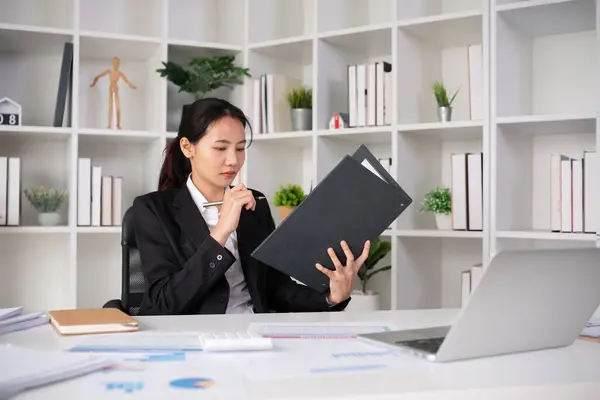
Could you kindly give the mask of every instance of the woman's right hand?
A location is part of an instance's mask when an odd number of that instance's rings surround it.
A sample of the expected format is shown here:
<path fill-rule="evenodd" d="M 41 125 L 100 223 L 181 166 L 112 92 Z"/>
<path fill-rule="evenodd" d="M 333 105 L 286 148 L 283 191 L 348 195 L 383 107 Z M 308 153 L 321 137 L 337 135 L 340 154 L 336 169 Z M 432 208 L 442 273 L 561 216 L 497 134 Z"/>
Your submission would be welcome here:
<path fill-rule="evenodd" d="M 229 235 L 236 230 L 238 226 L 242 207 L 248 210 L 254 210 L 256 205 L 256 201 L 251 190 L 247 189 L 244 184 L 238 184 L 233 188 L 225 192 L 222 204 L 220 208 L 220 213 L 218 223 L 210 234 L 224 247 Z"/>

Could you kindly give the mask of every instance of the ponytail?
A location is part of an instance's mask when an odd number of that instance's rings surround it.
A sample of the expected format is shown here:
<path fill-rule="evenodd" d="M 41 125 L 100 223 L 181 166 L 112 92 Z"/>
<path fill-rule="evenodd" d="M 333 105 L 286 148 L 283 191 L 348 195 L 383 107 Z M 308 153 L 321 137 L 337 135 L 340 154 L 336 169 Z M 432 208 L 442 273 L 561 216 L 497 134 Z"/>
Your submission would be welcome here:
<path fill-rule="evenodd" d="M 180 146 L 180 139 L 185 137 L 193 144 L 197 143 L 206 133 L 210 126 L 219 119 L 227 116 L 237 119 L 243 124 L 244 128 L 250 128 L 250 135 L 252 140 L 252 130 L 249 122 L 242 110 L 225 100 L 216 98 L 205 98 L 183 106 L 182 110 L 182 114 L 177 137 L 165 149 L 165 158 L 160 172 L 159 179 L 158 190 L 165 190 L 179 188 L 184 185 L 189 175 L 192 171 L 190 161 L 183 153 Z"/>
<path fill-rule="evenodd" d="M 164 190 L 178 188 L 182 186 L 191 172 L 191 168 L 189 160 L 184 155 L 180 147 L 179 137 L 173 140 L 167 146 L 165 150 L 165 158 L 160 172 L 159 179 L 158 190 Z"/>

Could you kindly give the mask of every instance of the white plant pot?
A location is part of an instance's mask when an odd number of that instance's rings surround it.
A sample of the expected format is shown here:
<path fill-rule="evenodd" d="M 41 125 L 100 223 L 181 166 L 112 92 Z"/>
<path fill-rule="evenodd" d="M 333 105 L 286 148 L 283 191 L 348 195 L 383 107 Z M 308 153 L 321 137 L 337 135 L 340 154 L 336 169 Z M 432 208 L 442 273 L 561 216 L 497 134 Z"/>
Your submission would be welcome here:
<path fill-rule="evenodd" d="M 439 230 L 451 230 L 452 228 L 452 221 L 451 214 L 442 214 L 436 213 L 435 216 L 436 224 Z"/>
<path fill-rule="evenodd" d="M 38 216 L 38 220 L 41 226 L 57 226 L 60 222 L 61 217 L 59 213 L 39 213 Z"/>
<path fill-rule="evenodd" d="M 346 312 L 356 312 L 358 313 L 372 311 L 376 311 L 380 309 L 380 298 L 379 294 L 364 294 L 360 292 L 353 292 L 351 295 L 351 300 L 348 305 L 345 309 Z"/>

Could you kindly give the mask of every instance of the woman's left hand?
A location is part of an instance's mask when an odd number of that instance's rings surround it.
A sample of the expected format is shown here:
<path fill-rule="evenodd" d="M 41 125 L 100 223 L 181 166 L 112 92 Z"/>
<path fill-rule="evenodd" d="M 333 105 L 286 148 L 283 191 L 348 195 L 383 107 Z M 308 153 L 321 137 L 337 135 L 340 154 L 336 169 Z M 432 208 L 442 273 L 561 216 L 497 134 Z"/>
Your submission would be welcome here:
<path fill-rule="evenodd" d="M 367 258 L 369 253 L 370 241 L 366 241 L 361 255 L 356 260 L 346 242 L 342 240 L 341 245 L 346 257 L 346 266 L 342 265 L 337 256 L 332 248 L 328 248 L 328 253 L 335 267 L 335 272 L 317 263 L 316 268 L 330 278 L 330 293 L 328 298 L 329 302 L 336 304 L 345 301 L 350 295 L 353 289 L 354 280 L 360 268 Z"/>

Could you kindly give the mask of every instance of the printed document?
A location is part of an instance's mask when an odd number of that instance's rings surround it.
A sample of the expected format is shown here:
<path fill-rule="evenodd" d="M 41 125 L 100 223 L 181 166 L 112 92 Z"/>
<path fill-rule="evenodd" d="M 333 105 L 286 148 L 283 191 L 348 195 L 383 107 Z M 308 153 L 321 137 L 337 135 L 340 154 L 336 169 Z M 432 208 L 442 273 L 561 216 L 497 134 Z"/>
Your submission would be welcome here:
<path fill-rule="evenodd" d="M 287 339 L 274 339 L 274 350 L 247 353 L 223 354 L 211 353 L 210 356 L 216 360 L 225 361 L 237 366 L 250 380 L 266 380 L 304 377 L 329 374 L 376 371 L 394 368 L 406 369 L 414 368 L 414 358 L 399 351 L 371 345 L 360 340 L 352 339 L 325 339 L 321 340 Z"/>

